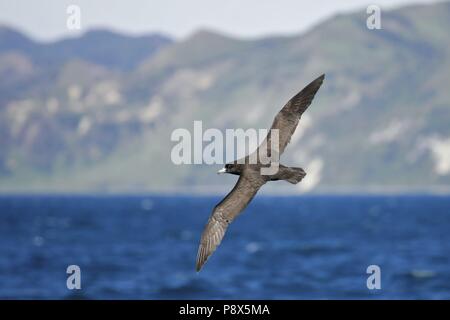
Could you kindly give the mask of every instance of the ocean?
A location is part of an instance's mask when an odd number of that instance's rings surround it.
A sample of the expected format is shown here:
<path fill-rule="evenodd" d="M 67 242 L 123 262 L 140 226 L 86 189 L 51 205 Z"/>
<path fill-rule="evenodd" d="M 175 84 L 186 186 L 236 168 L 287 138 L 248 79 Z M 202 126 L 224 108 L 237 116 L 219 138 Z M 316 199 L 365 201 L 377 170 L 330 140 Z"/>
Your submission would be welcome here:
<path fill-rule="evenodd" d="M 450 299 L 450 196 L 415 195 L 395 196 L 295 196 L 284 197 L 257 196 L 245 211 L 230 227 L 221 245 L 199 273 L 195 273 L 195 261 L 200 235 L 212 209 L 221 197 L 125 195 L 120 196 L 0 195 L 0 298 L 7 299 L 364 299 Z M 74 264 L 80 268 L 80 289 L 67 289 L 67 267 Z M 374 274 L 366 272 L 369 266 L 379 267 L 377 288 L 368 289 L 367 281 Z"/>

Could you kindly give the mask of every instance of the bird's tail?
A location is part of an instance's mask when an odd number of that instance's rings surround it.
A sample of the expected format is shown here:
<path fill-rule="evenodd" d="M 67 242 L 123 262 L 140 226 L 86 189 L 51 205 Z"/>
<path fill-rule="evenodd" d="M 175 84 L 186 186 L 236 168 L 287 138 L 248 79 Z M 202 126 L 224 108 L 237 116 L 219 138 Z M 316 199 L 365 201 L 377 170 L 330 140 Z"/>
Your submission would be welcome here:
<path fill-rule="evenodd" d="M 278 173 L 272 177 L 272 181 L 280 180 L 284 180 L 290 183 L 295 184 L 299 183 L 306 175 L 306 172 L 301 168 L 280 166 Z"/>
<path fill-rule="evenodd" d="M 306 175 L 306 173 L 302 168 L 290 167 L 292 168 L 288 168 L 290 172 L 289 173 L 287 179 L 284 179 L 290 183 L 295 184 L 299 183 Z"/>

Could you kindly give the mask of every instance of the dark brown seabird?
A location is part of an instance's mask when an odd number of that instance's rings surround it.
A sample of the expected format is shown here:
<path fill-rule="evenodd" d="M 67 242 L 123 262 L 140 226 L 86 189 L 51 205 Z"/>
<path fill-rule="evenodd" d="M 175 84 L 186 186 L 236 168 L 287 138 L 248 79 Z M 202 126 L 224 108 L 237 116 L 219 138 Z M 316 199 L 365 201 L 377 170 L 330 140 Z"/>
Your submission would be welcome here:
<path fill-rule="evenodd" d="M 261 175 L 261 168 L 270 166 L 262 164 L 258 155 L 255 165 L 248 161 L 250 154 L 243 159 L 226 164 L 218 173 L 228 173 L 240 176 L 236 184 L 229 194 L 218 204 L 215 207 L 202 234 L 197 256 L 196 269 L 198 272 L 221 242 L 228 226 L 246 207 L 256 194 L 260 187 L 269 181 L 285 180 L 295 185 L 302 180 L 306 173 L 302 168 L 287 167 L 280 164 L 278 172 L 272 175 Z M 261 147 L 267 148 L 267 154 L 269 158 L 274 151 L 270 149 L 271 143 L 271 134 L 273 129 L 278 129 L 279 149 L 278 154 L 281 155 L 289 142 L 295 130 L 302 115 L 309 106 L 324 80 L 325 75 L 321 75 L 293 97 L 286 104 L 276 116 L 269 132 L 265 140 L 254 153 L 257 153 Z"/>

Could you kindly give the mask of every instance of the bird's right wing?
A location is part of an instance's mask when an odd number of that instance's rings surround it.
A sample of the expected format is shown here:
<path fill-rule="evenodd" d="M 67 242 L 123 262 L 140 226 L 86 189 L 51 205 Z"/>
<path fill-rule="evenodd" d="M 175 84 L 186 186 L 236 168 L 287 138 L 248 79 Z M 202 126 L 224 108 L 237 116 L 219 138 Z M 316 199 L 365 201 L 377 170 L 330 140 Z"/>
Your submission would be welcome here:
<path fill-rule="evenodd" d="M 197 256 L 196 270 L 199 271 L 207 260 L 220 244 L 228 226 L 241 212 L 248 204 L 256 194 L 259 189 L 264 183 L 261 179 L 251 179 L 250 175 L 243 173 L 232 190 L 214 209 L 202 234 Z"/>

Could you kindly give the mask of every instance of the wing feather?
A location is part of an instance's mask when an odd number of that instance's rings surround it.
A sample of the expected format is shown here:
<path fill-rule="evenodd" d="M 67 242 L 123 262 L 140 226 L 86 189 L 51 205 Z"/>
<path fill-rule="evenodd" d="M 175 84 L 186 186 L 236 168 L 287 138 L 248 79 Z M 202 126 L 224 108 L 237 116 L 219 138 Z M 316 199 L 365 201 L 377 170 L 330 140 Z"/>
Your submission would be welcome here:
<path fill-rule="evenodd" d="M 262 180 L 251 179 L 250 175 L 246 174 L 242 174 L 232 191 L 215 207 L 208 221 L 202 234 L 197 255 L 196 270 L 199 271 L 221 242 L 224 236 L 228 226 L 246 207 L 256 194 L 259 189 L 264 183 Z"/>
<path fill-rule="evenodd" d="M 302 90 L 289 100 L 276 116 L 271 127 L 271 130 L 275 129 L 279 129 L 279 155 L 281 155 L 290 141 L 293 134 L 300 120 L 301 116 L 310 105 L 313 99 L 323 82 L 325 75 L 323 74 L 309 84 Z M 265 142 L 268 149 L 271 145 L 271 131 L 269 131 L 268 137 Z"/>

